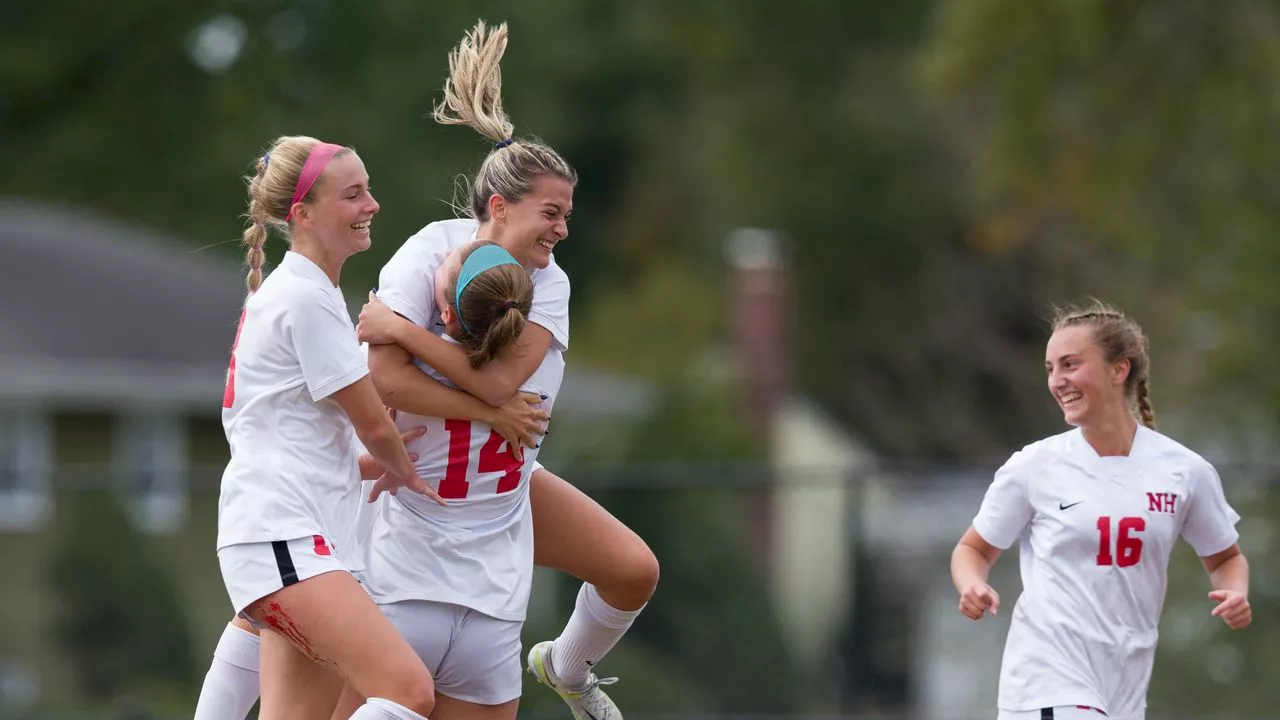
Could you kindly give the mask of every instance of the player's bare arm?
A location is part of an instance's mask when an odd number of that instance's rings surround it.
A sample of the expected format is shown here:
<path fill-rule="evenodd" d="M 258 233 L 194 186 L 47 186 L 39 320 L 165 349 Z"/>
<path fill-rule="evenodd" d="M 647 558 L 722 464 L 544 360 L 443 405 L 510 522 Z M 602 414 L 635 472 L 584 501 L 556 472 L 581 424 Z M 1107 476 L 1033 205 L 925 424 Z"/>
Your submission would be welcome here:
<path fill-rule="evenodd" d="M 521 446 L 535 448 L 539 438 L 545 431 L 548 414 L 539 406 L 541 398 L 536 395 L 520 393 L 495 407 L 465 392 L 447 387 L 424 373 L 415 365 L 409 351 L 396 344 L 370 345 L 369 352 L 370 373 L 383 403 L 398 410 L 424 416 L 462 419 L 486 423 L 499 433 L 516 452 Z"/>
<path fill-rule="evenodd" d="M 500 406 L 514 396 L 521 384 L 528 380 L 540 365 L 551 345 L 552 337 L 549 331 L 535 323 L 528 323 L 515 346 L 504 351 L 497 360 L 477 369 L 471 367 L 464 349 L 448 342 L 397 314 L 371 294 L 369 302 L 362 308 L 358 329 L 360 341 L 371 343 L 371 350 L 395 345 L 405 349 L 410 355 L 421 359 L 464 390 L 494 407 Z"/>
<path fill-rule="evenodd" d="M 953 582 L 960 596 L 960 612 L 971 619 L 978 620 L 989 610 L 993 616 L 998 613 L 999 596 L 987 582 L 989 573 L 1002 551 L 989 543 L 970 527 L 962 537 L 952 554 L 951 567 Z"/>
<path fill-rule="evenodd" d="M 1251 607 L 1247 599 L 1248 593 L 1249 570 L 1247 559 L 1236 543 L 1232 546 L 1216 554 L 1201 559 L 1211 580 L 1213 590 L 1209 594 L 1209 598 L 1217 603 L 1211 614 L 1216 617 L 1221 617 L 1231 629 L 1242 629 L 1250 624 L 1252 619 Z"/>

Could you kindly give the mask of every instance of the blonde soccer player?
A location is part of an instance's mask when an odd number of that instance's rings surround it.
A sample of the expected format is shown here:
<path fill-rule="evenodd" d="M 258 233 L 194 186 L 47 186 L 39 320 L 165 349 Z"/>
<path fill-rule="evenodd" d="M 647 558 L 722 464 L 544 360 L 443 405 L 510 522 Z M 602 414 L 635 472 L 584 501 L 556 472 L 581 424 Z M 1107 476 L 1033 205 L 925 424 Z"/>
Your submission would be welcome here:
<path fill-rule="evenodd" d="M 397 429 L 379 400 L 338 285 L 344 260 L 370 246 L 372 220 L 379 210 L 362 161 L 352 149 L 306 137 L 281 137 L 260 160 L 249 183 L 248 296 L 234 342 L 223 404 L 223 421 L 231 456 L 222 478 L 219 502 L 217 552 L 223 578 L 235 612 L 260 629 L 261 719 L 327 717 L 345 680 L 369 699 L 352 715 L 359 720 L 411 720 L 428 716 L 434 704 L 434 687 L 427 668 L 355 580 L 355 513 L 362 495 L 356 438 L 387 472 L 373 485 L 373 497 L 385 491 L 436 495 L 417 475 Z M 269 224 L 279 227 L 291 245 L 280 264 L 263 279 L 264 245 Z"/>
<path fill-rule="evenodd" d="M 367 543 L 366 584 L 377 603 L 423 659 L 436 680 L 436 720 L 513 720 L 521 692 L 521 633 L 528 603 L 534 561 L 533 526 L 528 484 L 539 449 L 538 444 L 518 457 L 490 425 L 461 419 L 443 419 L 399 413 L 396 420 L 402 428 L 427 427 L 426 433 L 412 444 L 419 457 L 417 468 L 451 504 L 443 509 L 423 499 L 406 495 L 379 503 Z M 479 368 L 503 354 L 521 335 L 534 302 L 533 283 L 527 271 L 505 250 L 493 243 L 477 242 L 456 249 L 434 273 L 434 288 L 445 336 L 467 351 L 472 366 Z M 563 377 L 564 361 L 561 351 L 552 347 L 521 391 L 536 395 L 546 412 L 552 409 Z M 350 691 L 335 716 L 340 718 L 356 706 L 360 698 Z M 438 371 L 425 369 L 438 382 L 449 383 Z"/>
<path fill-rule="evenodd" d="M 383 269 L 376 299 L 367 304 L 360 316 L 361 339 L 370 343 L 370 366 L 387 405 L 427 415 L 438 415 L 418 397 L 439 385 L 415 367 L 415 358 L 476 397 L 494 405 L 510 400 L 552 350 L 565 352 L 569 339 L 569 278 L 554 260 L 553 249 L 566 238 L 577 174 L 554 149 L 535 139 L 518 136 L 502 108 L 500 62 L 509 38 L 505 24 L 491 29 L 480 22 L 450 55 L 450 74 L 435 116 L 438 122 L 469 126 L 494 144 L 473 179 L 465 205 L 468 218 L 432 223 L 407 241 Z M 530 481 L 535 564 L 564 571 L 583 581 L 573 613 L 558 638 L 535 644 L 528 653 L 528 670 L 565 700 L 577 720 L 620 720 L 621 712 L 601 687 L 614 679 L 599 679 L 593 671 L 625 633 L 655 591 L 659 563 L 643 540 L 598 504 L 559 477 L 535 463 Z M 439 311 L 426 280 L 450 250 L 474 239 L 490 241 L 504 248 L 531 274 L 535 294 L 529 320 L 515 348 L 479 369 L 471 367 L 461 349 L 439 338 Z"/>

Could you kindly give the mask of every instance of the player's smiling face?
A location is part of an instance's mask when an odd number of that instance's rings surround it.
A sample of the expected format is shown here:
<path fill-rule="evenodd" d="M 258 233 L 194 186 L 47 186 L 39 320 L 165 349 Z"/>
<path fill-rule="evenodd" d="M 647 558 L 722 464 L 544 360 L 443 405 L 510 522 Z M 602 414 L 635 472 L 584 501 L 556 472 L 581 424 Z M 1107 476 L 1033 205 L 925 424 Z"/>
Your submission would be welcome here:
<path fill-rule="evenodd" d="M 371 193 L 369 178 L 362 161 L 353 151 L 336 155 L 318 178 L 312 193 L 314 200 L 304 205 L 299 221 L 307 224 L 308 230 L 316 234 L 332 253 L 343 258 L 368 249 L 371 243 L 371 224 L 380 207 Z"/>
<path fill-rule="evenodd" d="M 1092 418 L 1100 417 L 1124 405 L 1124 380 L 1128 371 L 1128 362 L 1108 363 L 1094 337 L 1094 330 L 1087 325 L 1064 327 L 1053 334 L 1047 344 L 1045 362 L 1049 390 L 1063 412 L 1065 421 L 1072 426 L 1088 426 Z"/>
<path fill-rule="evenodd" d="M 516 202 L 509 202 L 495 195 L 490 204 L 492 216 L 498 227 L 490 239 L 497 242 L 528 270 L 548 267 L 554 247 L 568 236 L 567 223 L 572 210 L 573 186 L 567 181 L 555 175 L 544 175 L 534 182 L 529 192 Z"/>

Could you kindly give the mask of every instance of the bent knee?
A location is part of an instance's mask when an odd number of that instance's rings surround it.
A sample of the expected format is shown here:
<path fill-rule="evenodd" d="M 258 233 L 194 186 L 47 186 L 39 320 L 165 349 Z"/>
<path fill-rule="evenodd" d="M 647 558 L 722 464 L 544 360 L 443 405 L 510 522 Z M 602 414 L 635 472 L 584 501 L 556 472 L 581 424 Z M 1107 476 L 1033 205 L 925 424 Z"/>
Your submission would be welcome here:
<path fill-rule="evenodd" d="M 383 698 L 396 703 L 424 717 L 429 717 L 434 710 L 435 700 L 435 688 L 433 680 L 429 673 L 425 669 L 421 672 L 399 679 L 394 688 L 390 688 Z"/>
<path fill-rule="evenodd" d="M 644 594 L 646 601 L 652 596 L 656 589 L 659 580 L 660 572 L 659 561 L 651 550 L 646 545 L 643 552 L 633 561 L 630 571 L 630 583 L 637 592 Z"/>
<path fill-rule="evenodd" d="M 636 547 L 622 557 L 614 569 L 609 588 L 603 588 L 597 585 L 597 590 L 610 596 L 611 604 L 626 610 L 637 609 L 647 603 L 654 593 L 659 579 L 660 569 L 659 562 L 654 554 L 643 541 L 638 541 Z"/>

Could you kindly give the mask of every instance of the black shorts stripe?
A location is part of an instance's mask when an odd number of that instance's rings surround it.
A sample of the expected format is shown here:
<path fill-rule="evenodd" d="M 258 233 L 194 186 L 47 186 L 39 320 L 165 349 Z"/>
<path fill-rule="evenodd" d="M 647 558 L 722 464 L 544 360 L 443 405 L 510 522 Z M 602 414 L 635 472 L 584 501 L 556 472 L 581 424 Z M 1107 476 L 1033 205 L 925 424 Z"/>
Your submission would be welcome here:
<path fill-rule="evenodd" d="M 1054 720 L 1054 711 L 1052 707 L 1042 708 L 1041 713 L 1041 720 Z"/>
<path fill-rule="evenodd" d="M 283 587 L 288 587 L 298 582 L 298 576 L 295 567 L 288 549 L 287 542 L 283 541 L 274 541 L 271 543 L 280 575 Z"/>

